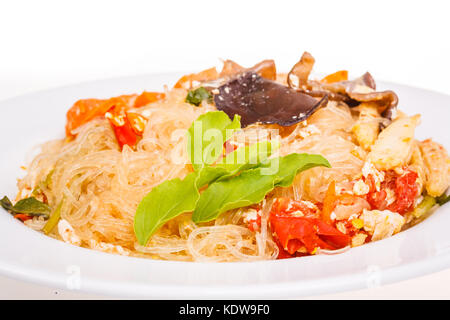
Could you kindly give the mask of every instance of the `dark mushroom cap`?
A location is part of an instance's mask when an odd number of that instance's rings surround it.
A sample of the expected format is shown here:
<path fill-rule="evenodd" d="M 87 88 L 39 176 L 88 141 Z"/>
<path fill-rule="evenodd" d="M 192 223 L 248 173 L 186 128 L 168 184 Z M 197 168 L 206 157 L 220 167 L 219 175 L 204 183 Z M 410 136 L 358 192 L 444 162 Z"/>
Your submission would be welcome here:
<path fill-rule="evenodd" d="M 328 100 L 327 96 L 322 97 L 322 99 L 318 100 L 306 94 L 297 91 L 288 87 L 264 78 L 252 71 L 248 71 L 241 74 L 219 87 L 219 93 L 214 96 L 214 101 L 217 109 L 224 111 L 232 119 L 236 113 L 241 116 L 241 123 L 243 127 L 253 123 L 274 124 L 278 124 L 282 126 L 289 126 L 307 119 L 316 109 L 325 104 Z"/>

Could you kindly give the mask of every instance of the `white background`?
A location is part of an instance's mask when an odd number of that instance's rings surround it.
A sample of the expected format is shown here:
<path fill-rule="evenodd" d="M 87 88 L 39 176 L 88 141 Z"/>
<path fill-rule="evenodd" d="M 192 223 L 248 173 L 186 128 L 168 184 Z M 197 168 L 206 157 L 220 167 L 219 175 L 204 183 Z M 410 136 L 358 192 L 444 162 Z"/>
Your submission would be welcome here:
<path fill-rule="evenodd" d="M 316 58 L 316 71 L 320 73 L 334 72 L 339 69 L 348 69 L 354 76 L 369 70 L 376 79 L 403 83 L 443 92 L 450 93 L 450 16 L 447 1 L 243 1 L 193 1 L 7 1 L 0 0 L 0 99 L 48 88 L 105 78 L 150 73 L 200 70 L 220 63 L 219 58 L 232 59 L 245 66 L 250 66 L 263 59 L 274 58 L 280 71 L 285 71 L 297 61 L 303 51 L 310 51 Z M 325 296 L 331 298 L 450 298 L 450 269 L 439 273 L 383 287 Z M 0 278 L 0 298 L 89 298 L 93 296 L 52 289 Z"/>

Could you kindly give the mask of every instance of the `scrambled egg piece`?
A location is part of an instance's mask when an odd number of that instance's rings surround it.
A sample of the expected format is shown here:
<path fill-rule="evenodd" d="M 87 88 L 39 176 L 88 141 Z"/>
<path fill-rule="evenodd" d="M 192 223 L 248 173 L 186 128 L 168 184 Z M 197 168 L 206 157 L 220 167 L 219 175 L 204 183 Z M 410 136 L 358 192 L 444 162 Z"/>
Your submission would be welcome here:
<path fill-rule="evenodd" d="M 243 222 L 245 223 L 249 223 L 249 222 L 257 219 L 258 215 L 258 211 L 254 209 L 248 209 L 243 215 Z"/>
<path fill-rule="evenodd" d="M 125 250 L 122 246 L 118 245 L 114 245 L 109 243 L 101 242 L 91 239 L 89 242 L 90 248 L 95 250 L 104 252 L 109 253 L 119 254 L 121 255 L 128 256 L 129 252 Z"/>
<path fill-rule="evenodd" d="M 397 213 L 386 210 L 383 211 L 375 210 L 370 211 L 365 209 L 360 217 L 364 223 L 364 230 L 368 232 L 372 235 L 372 240 L 375 241 L 383 239 L 391 236 L 396 233 L 400 231 L 405 222 L 404 217 Z"/>
<path fill-rule="evenodd" d="M 352 237 L 351 247 L 356 247 L 364 244 L 367 237 L 367 234 L 361 233 L 359 233 Z"/>
<path fill-rule="evenodd" d="M 360 179 L 356 181 L 353 186 L 353 194 L 361 196 L 366 194 L 369 193 L 370 189 L 370 187 L 362 180 Z"/>
<path fill-rule="evenodd" d="M 399 118 L 391 123 L 388 127 L 381 132 L 371 149 L 371 151 L 368 156 L 368 160 L 374 164 L 378 170 L 387 170 L 406 165 L 410 159 L 413 152 L 415 127 L 419 124 L 420 119 L 420 115 L 416 115 L 411 117 L 405 117 Z"/>
<path fill-rule="evenodd" d="M 58 224 L 58 230 L 59 234 L 63 240 L 64 242 L 79 246 L 81 244 L 81 240 L 76 234 L 73 228 L 67 220 L 63 219 L 61 219 Z"/>

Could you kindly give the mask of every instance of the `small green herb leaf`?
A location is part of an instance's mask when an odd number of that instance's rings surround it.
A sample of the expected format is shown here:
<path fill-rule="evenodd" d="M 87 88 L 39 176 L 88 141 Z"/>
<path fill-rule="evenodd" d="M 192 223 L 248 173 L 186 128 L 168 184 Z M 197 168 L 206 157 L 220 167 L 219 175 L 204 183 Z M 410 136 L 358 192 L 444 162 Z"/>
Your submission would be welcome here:
<path fill-rule="evenodd" d="M 182 180 L 176 179 L 168 180 L 153 188 L 150 193 L 144 197 L 138 206 L 134 220 L 134 230 L 139 243 L 145 246 L 152 234 L 166 222 L 182 213 L 193 211 L 199 197 L 199 193 L 196 185 L 197 173 L 191 173 Z"/>
<path fill-rule="evenodd" d="M 50 207 L 46 204 L 40 201 L 33 197 L 26 198 L 19 201 L 13 206 L 10 200 L 6 196 L 1 200 L 0 200 L 2 207 L 7 210 L 11 213 L 15 215 L 20 213 L 22 214 L 26 214 L 30 216 L 43 216 L 48 217 L 50 212 Z"/>
<path fill-rule="evenodd" d="M 286 156 L 273 159 L 267 162 L 262 166 L 242 172 L 240 175 L 212 183 L 200 196 L 192 217 L 194 222 L 206 222 L 215 219 L 223 212 L 233 209 L 246 206 L 257 203 L 263 200 L 265 196 L 277 186 L 286 187 L 290 185 L 298 172 L 306 170 L 313 167 L 320 166 L 330 167 L 328 161 L 320 155 L 298 154 L 294 153 Z"/>
<path fill-rule="evenodd" d="M 231 122 L 230 118 L 223 111 L 215 111 L 206 113 L 198 117 L 191 126 L 188 131 L 188 153 L 195 171 L 197 171 L 206 165 L 209 165 L 215 162 L 223 151 L 223 144 L 230 138 L 234 131 L 240 129 L 240 118 L 237 114 Z"/>
<path fill-rule="evenodd" d="M 232 209 L 247 206 L 262 201 L 267 193 L 274 188 L 274 181 L 273 176 L 267 175 L 261 175 L 260 168 L 257 168 L 246 171 L 235 177 L 225 180 L 216 182 L 210 185 L 201 195 L 194 212 L 192 218 L 194 222 L 204 222 L 213 220 L 221 213 Z"/>
<path fill-rule="evenodd" d="M 279 158 L 279 162 L 277 166 L 277 158 L 271 160 L 270 165 L 266 165 L 266 168 L 279 168 L 276 177 L 275 186 L 280 187 L 287 187 L 291 185 L 295 177 L 298 173 L 317 166 L 331 167 L 328 161 L 323 156 L 315 154 L 310 154 L 302 153 L 304 154 L 293 153 Z"/>
<path fill-rule="evenodd" d="M 211 93 L 203 87 L 200 87 L 194 90 L 190 90 L 187 95 L 185 101 L 196 106 L 199 106 L 203 100 L 207 100 L 207 101 L 211 102 L 213 97 Z"/>

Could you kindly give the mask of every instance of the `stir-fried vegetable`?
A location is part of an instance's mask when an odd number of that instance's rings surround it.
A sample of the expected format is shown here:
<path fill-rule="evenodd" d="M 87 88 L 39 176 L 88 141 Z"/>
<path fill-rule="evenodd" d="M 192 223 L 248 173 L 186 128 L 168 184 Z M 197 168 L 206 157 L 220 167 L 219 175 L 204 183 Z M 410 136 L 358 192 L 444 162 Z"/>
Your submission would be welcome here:
<path fill-rule="evenodd" d="M 59 205 L 58 205 L 53 213 L 50 217 L 46 224 L 45 224 L 43 228 L 43 232 L 46 234 L 49 234 L 55 227 L 58 223 L 60 219 L 61 214 L 61 210 L 63 203 L 63 201 L 61 201 Z"/>
<path fill-rule="evenodd" d="M 201 102 L 205 100 L 209 102 L 212 102 L 212 96 L 210 92 L 203 87 L 200 87 L 194 90 L 190 90 L 188 93 L 185 101 L 193 105 L 198 106 L 202 103 Z"/>
<path fill-rule="evenodd" d="M 428 195 L 424 197 L 424 198 L 419 204 L 412 212 L 412 214 L 415 218 L 419 218 L 426 214 L 436 203 L 436 199 Z"/>
<path fill-rule="evenodd" d="M 117 138 L 120 147 L 126 144 L 132 147 L 136 144 L 138 137 L 142 135 L 146 123 L 146 119 L 137 113 L 127 112 L 131 108 L 138 108 L 161 99 L 165 98 L 165 93 L 149 92 L 144 91 L 141 95 L 124 95 L 104 100 L 98 99 L 85 99 L 77 101 L 69 110 L 67 114 L 66 132 L 67 136 L 73 136 L 73 130 L 97 117 L 101 117 L 105 116 L 109 119 Z"/>
<path fill-rule="evenodd" d="M 165 222 L 184 212 L 193 211 L 192 220 L 197 223 L 213 220 L 222 212 L 236 208 L 244 207 L 261 202 L 267 194 L 277 186 L 284 187 L 290 186 L 296 174 L 301 171 L 317 166 L 330 166 L 327 160 L 319 155 L 297 154 L 295 153 L 261 162 L 268 157 L 274 148 L 268 148 L 262 151 L 257 148 L 244 148 L 244 158 L 239 160 L 240 147 L 226 157 L 234 162 L 223 161 L 212 167 L 219 155 L 215 153 L 207 153 L 207 157 L 203 156 L 204 151 L 215 149 L 213 144 L 208 144 L 202 133 L 213 128 L 218 132 L 224 133 L 227 129 L 236 130 L 239 123 L 239 117 L 232 122 L 224 112 L 209 112 L 199 117 L 198 121 L 202 124 L 203 131 L 198 132 L 196 127 L 199 123 L 194 122 L 189 131 L 195 136 L 190 138 L 191 143 L 188 149 L 195 172 L 191 173 L 182 180 L 178 179 L 166 181 L 156 187 L 141 201 L 136 212 L 134 223 L 135 234 L 140 244 L 145 245 L 153 233 Z M 221 151 L 226 134 L 216 143 Z M 195 139 L 206 144 L 200 144 L 200 148 L 195 147 Z M 200 194 L 198 189 L 208 184 L 207 189 Z M 257 163 L 248 163 L 252 158 Z"/>
<path fill-rule="evenodd" d="M 104 116 L 107 111 L 116 106 L 120 106 L 126 109 L 132 106 L 132 102 L 136 95 L 124 95 L 104 100 L 98 99 L 83 99 L 78 101 L 68 110 L 67 115 L 66 132 L 67 136 L 73 136 L 72 131 L 95 118 Z"/>
<path fill-rule="evenodd" d="M 307 249 L 305 253 L 314 254 L 318 248 L 332 250 L 343 248 L 350 244 L 351 239 L 348 235 L 344 234 L 325 222 L 312 215 L 306 207 L 306 209 L 297 202 L 284 198 L 276 199 L 272 207 L 269 220 L 272 230 L 275 234 L 283 249 L 287 251 L 289 254 L 293 254 L 302 248 Z M 301 216 L 295 215 L 296 212 L 300 212 Z"/>
<path fill-rule="evenodd" d="M 47 204 L 40 201 L 33 197 L 26 198 L 19 201 L 13 206 L 11 202 L 5 195 L 0 201 L 3 208 L 15 214 L 21 213 L 22 214 L 26 214 L 34 216 L 48 216 L 50 209 Z"/>
<path fill-rule="evenodd" d="M 33 197 L 26 198 L 18 201 L 14 206 L 8 197 L 4 196 L 0 201 L 0 205 L 6 210 L 11 213 L 14 217 L 24 221 L 35 216 L 42 216 L 46 218 L 49 216 L 50 211 L 50 207 L 46 204 L 40 201 Z"/>

